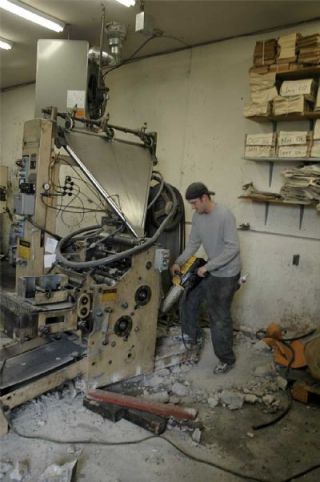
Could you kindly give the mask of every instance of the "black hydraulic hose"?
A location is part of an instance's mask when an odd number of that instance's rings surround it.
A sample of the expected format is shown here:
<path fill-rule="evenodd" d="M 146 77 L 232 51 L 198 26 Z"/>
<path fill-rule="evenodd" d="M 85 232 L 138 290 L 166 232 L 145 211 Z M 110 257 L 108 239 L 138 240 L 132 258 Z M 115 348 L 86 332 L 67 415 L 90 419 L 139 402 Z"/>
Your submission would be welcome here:
<path fill-rule="evenodd" d="M 270 426 L 273 425 L 285 417 L 290 410 L 292 406 L 293 399 L 292 398 L 291 392 L 289 386 L 286 391 L 287 393 L 288 398 L 288 402 L 286 408 L 277 416 L 273 419 L 267 422 L 252 426 L 253 431 L 254 430 L 259 430 Z M 291 366 L 295 358 L 295 354 L 294 351 L 290 345 L 286 345 L 288 349 L 289 349 L 291 353 L 291 357 L 287 367 L 286 370 L 286 377 L 287 377 Z"/>
<path fill-rule="evenodd" d="M 148 205 L 147 209 L 149 210 L 154 204 L 157 200 L 161 194 L 161 193 L 163 190 L 164 185 L 164 181 L 162 176 L 160 172 L 156 171 L 155 170 L 152 174 L 152 179 L 157 180 L 159 183 L 158 191 L 157 192 L 153 199 L 152 199 Z"/>
<path fill-rule="evenodd" d="M 281 342 L 287 342 L 299 340 L 307 337 L 313 335 L 316 331 L 315 327 L 308 332 L 304 333 L 300 335 L 286 338 L 282 338 L 278 340 Z M 260 340 L 262 340 L 264 338 L 268 338 L 268 336 L 265 330 L 261 329 L 256 332 L 256 337 Z"/>
<path fill-rule="evenodd" d="M 145 241 L 141 244 L 125 251 L 100 259 L 82 262 L 76 262 L 68 260 L 62 253 L 63 247 L 75 236 L 88 230 L 92 230 L 99 227 L 99 225 L 83 228 L 68 235 L 59 241 L 56 250 L 57 262 L 68 267 L 76 269 L 88 269 L 103 265 L 107 265 L 119 260 L 133 255 L 145 250 L 154 244 L 176 212 L 177 206 L 177 200 L 174 192 L 170 185 L 165 184 L 172 198 L 173 203 L 171 211 L 169 214 L 161 224 L 153 236 Z"/>

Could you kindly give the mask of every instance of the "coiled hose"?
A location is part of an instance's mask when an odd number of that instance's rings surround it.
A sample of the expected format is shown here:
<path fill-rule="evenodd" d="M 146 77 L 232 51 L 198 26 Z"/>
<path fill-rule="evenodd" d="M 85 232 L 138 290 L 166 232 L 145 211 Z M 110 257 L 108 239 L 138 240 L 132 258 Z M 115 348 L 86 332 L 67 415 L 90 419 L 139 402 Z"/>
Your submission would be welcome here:
<path fill-rule="evenodd" d="M 175 214 L 178 204 L 176 196 L 172 187 L 168 184 L 164 184 L 172 198 L 172 209 L 152 237 L 144 240 L 141 244 L 122 252 L 100 259 L 88 261 L 74 261 L 68 260 L 62 252 L 66 244 L 69 243 L 72 238 L 87 231 L 91 231 L 102 227 L 98 225 L 82 228 L 68 235 L 60 240 L 57 246 L 56 251 L 57 262 L 62 265 L 77 270 L 94 268 L 103 265 L 111 264 L 125 257 L 128 257 L 143 251 L 147 249 L 155 243 L 170 221 Z"/>

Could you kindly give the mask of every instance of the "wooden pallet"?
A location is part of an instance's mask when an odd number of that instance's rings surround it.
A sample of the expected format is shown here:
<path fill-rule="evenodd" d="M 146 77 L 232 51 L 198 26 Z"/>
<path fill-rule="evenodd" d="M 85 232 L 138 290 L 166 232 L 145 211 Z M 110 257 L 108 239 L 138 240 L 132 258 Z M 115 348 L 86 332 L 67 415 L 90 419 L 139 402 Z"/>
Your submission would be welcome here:
<path fill-rule="evenodd" d="M 296 381 L 293 385 L 291 389 L 292 397 L 296 400 L 306 404 L 314 401 L 320 403 L 320 382 L 310 383 L 303 381 Z"/>

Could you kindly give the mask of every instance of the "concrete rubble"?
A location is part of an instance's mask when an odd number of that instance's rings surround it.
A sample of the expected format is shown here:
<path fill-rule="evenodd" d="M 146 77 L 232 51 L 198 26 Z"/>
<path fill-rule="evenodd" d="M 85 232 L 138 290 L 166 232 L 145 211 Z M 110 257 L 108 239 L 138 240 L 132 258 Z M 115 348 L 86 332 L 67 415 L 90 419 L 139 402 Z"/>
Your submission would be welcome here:
<path fill-rule="evenodd" d="M 227 444 L 236 423 L 240 449 L 250 443 L 258 444 L 260 435 L 251 430 L 252 420 L 241 428 L 238 423 L 250 409 L 255 411 L 257 422 L 264 421 L 263 414 L 276 412 L 286 406 L 287 402 L 286 390 L 288 382 L 278 372 L 272 361 L 271 352 L 263 349 L 256 349 L 256 340 L 242 334 L 236 336 L 235 345 L 237 356 L 237 363 L 235 369 L 222 376 L 213 375 L 212 370 L 215 363 L 209 337 L 207 332 L 205 349 L 199 364 L 187 363 L 162 369 L 153 374 L 138 377 L 132 381 L 123 382 L 123 391 L 146 399 L 197 408 L 200 417 L 191 423 L 169 419 L 167 427 L 167 437 L 173 437 L 177 444 L 183 440 L 189 450 L 211 449 L 216 453 L 216 459 L 223 455 L 220 444 Z M 22 433 L 51 435 L 58 439 L 78 439 L 105 438 L 111 440 L 123 440 L 145 436 L 145 431 L 124 420 L 115 424 L 89 411 L 81 405 L 86 386 L 82 379 L 76 379 L 60 389 L 44 395 L 14 410 L 13 415 L 13 422 Z M 63 465 L 88 453 L 89 448 L 75 443 L 60 447 L 49 444 L 41 444 L 38 460 L 33 459 L 28 460 L 28 449 L 25 445 L 25 440 L 21 439 L 21 445 L 26 449 L 17 453 L 5 451 L 7 446 L 3 444 L 4 454 L 0 464 L 0 480 L 28 482 L 37 480 L 49 464 Z M 134 453 L 126 477 L 121 464 L 117 465 L 117 457 L 108 460 L 114 469 L 107 473 L 102 469 L 106 452 L 105 448 L 95 447 L 93 464 L 86 469 L 88 474 L 92 467 L 100 473 L 100 467 L 95 461 L 99 457 L 102 476 L 83 480 L 117 482 L 128 480 L 139 481 L 140 473 L 137 467 L 135 479 L 131 472 L 137 458 L 143 453 L 143 460 L 153 472 L 153 480 L 158 482 L 158 475 L 169 469 L 166 452 L 159 444 L 154 446 L 148 441 L 147 445 L 129 448 Z M 293 433 L 285 426 L 282 431 L 292 437 Z M 186 462 L 180 454 L 179 467 L 183 467 Z M 162 480 L 173 480 L 172 475 L 162 475 Z M 61 454 L 60 458 L 55 458 L 54 454 L 59 449 Z M 312 425 L 308 433 L 318 429 Z M 8 434 L 13 443 L 15 434 Z M 184 480 L 181 474 L 174 480 Z M 83 461 L 78 470 L 83 472 Z M 249 450 L 254 450 L 257 445 L 252 445 Z M 123 450 L 127 453 L 129 449 L 126 445 Z M 210 480 L 209 476 L 200 480 Z M 24 461 L 28 462 L 23 470 Z M 63 432 L 66 426 L 69 432 Z M 109 450 L 121 450 L 119 447 Z M 229 431 L 225 432 L 226 423 Z M 255 376 L 258 368 L 259 376 Z"/>
<path fill-rule="evenodd" d="M 20 481 L 24 480 L 24 479 L 29 472 L 29 462 L 26 460 L 19 461 L 21 460 L 17 461 L 14 468 L 10 474 L 9 476 L 10 480 L 19 482 Z"/>
<path fill-rule="evenodd" d="M 10 462 L 2 461 L 4 462 L 0 462 L 0 480 L 5 478 L 5 476 L 13 470 L 13 464 Z"/>
<path fill-rule="evenodd" d="M 77 463 L 77 459 L 62 465 L 53 464 L 46 468 L 46 469 L 41 475 L 38 482 L 71 482 L 73 477 L 75 473 L 75 468 Z"/>
<path fill-rule="evenodd" d="M 252 375 L 245 384 L 236 385 L 232 385 L 225 389 L 221 387 L 214 392 L 210 392 L 203 389 L 195 389 L 194 384 L 185 379 L 187 374 L 193 367 L 195 363 L 186 363 L 169 368 L 162 369 L 158 371 L 153 375 L 144 377 L 142 383 L 143 387 L 142 394 L 144 398 L 164 403 L 183 404 L 202 404 L 207 406 L 211 409 L 221 406 L 231 410 L 238 410 L 247 404 L 261 406 L 261 410 L 270 409 L 274 411 L 281 408 L 281 392 L 285 390 L 287 386 L 287 381 L 277 373 L 276 367 L 271 358 L 270 347 L 261 340 L 257 342 L 251 335 L 247 336 L 240 332 L 236 336 L 237 343 L 243 343 L 263 358 L 268 357 L 251 369 Z"/>

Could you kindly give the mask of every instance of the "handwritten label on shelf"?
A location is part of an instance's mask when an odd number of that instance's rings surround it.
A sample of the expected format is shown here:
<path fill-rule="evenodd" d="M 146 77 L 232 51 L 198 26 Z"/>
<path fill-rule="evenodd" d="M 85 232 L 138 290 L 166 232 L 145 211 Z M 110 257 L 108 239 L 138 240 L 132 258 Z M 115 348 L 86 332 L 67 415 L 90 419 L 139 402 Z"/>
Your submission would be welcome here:
<path fill-rule="evenodd" d="M 307 131 L 290 131 L 292 132 L 284 131 L 280 131 L 278 134 L 278 145 L 280 146 L 299 145 L 303 144 L 307 144 L 309 137 L 309 135 Z"/>
<path fill-rule="evenodd" d="M 314 79 L 300 79 L 302 80 L 284 81 L 282 84 L 280 90 L 280 95 L 285 97 L 289 96 L 300 95 L 314 95 Z"/>
<path fill-rule="evenodd" d="M 246 145 L 255 146 L 271 146 L 275 144 L 275 134 L 273 133 L 267 133 L 265 134 L 261 133 L 259 134 L 247 134 L 246 137 Z"/>
<path fill-rule="evenodd" d="M 299 158 L 308 157 L 308 150 L 309 150 L 307 145 L 302 145 L 300 146 L 283 146 L 279 147 L 278 152 L 278 157 L 283 158 Z"/>
<path fill-rule="evenodd" d="M 245 157 L 248 158 L 272 157 L 275 155 L 275 150 L 273 146 L 252 146 L 250 145 L 245 147 Z"/>

